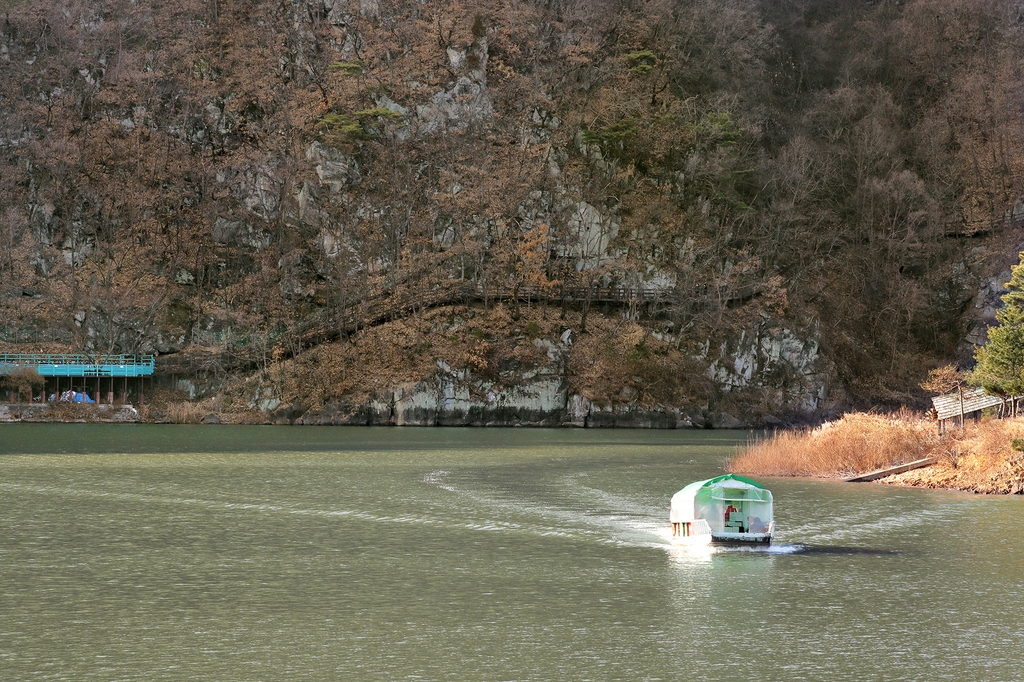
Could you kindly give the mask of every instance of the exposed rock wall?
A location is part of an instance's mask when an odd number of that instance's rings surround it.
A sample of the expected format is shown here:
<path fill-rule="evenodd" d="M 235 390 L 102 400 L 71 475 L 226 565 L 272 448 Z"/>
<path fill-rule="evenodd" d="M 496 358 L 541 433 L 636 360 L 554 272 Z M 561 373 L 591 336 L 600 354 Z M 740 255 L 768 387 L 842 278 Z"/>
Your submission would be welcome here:
<path fill-rule="evenodd" d="M 812 338 L 802 338 L 790 329 L 778 324 L 766 322 L 751 330 L 741 332 L 739 336 L 721 344 L 719 357 L 711 363 L 709 377 L 728 393 L 752 388 L 770 391 L 770 402 L 780 406 L 787 406 L 795 411 L 811 414 L 818 410 L 828 397 L 829 389 L 828 372 L 821 357 L 817 341 Z"/>
<path fill-rule="evenodd" d="M 310 425 L 472 426 L 518 426 L 549 427 L 566 426 L 596 428 L 609 427 L 632 428 L 694 428 L 709 425 L 699 413 L 691 414 L 681 410 L 661 408 L 647 409 L 635 406 L 598 407 L 576 394 L 569 395 L 565 382 L 560 377 L 546 377 L 527 381 L 510 389 L 500 390 L 484 385 L 462 382 L 430 381 L 396 387 L 389 395 L 355 404 L 338 401 L 315 411 L 304 411 L 298 406 L 285 406 L 273 411 L 274 422 Z M 725 418 L 714 421 L 718 427 L 733 428 L 744 426 L 739 420 Z"/>
<path fill-rule="evenodd" d="M 834 377 L 827 362 L 821 358 L 816 339 L 800 337 L 794 330 L 766 324 L 721 345 L 718 356 L 707 365 L 707 378 L 723 388 L 712 399 L 671 405 L 626 400 L 613 404 L 596 404 L 576 390 L 566 368 L 571 344 L 542 342 L 557 360 L 544 369 L 508 369 L 501 380 L 484 379 L 465 369 L 454 369 L 441 361 L 435 375 L 418 382 L 403 382 L 377 391 L 366 400 L 336 399 L 317 409 L 308 409 L 299 402 L 283 405 L 270 387 L 264 387 L 249 401 L 253 406 L 269 411 L 275 423 L 313 425 L 479 426 L 565 426 L 585 428 L 739 428 L 782 424 L 786 420 L 808 420 L 827 411 Z"/>
<path fill-rule="evenodd" d="M 376 399 L 279 415 L 279 419 L 439 424 L 716 425 L 759 423 L 825 411 L 840 382 L 861 402 L 911 397 L 928 369 L 952 358 L 972 323 L 965 358 L 993 318 L 1001 289 L 981 261 L 990 235 L 1017 230 L 1024 219 L 1024 162 L 1012 143 L 1024 130 L 1014 87 L 1024 43 L 1002 3 L 966 3 L 956 11 L 931 11 L 927 2 L 849 3 L 827 18 L 806 2 L 573 3 L 358 0 L 139 3 L 9 2 L 0 35 L 0 342 L 27 337 L 63 342 L 73 351 L 216 355 L 216 375 L 262 372 L 282 358 L 440 302 L 443 293 L 464 287 L 486 292 L 621 287 L 657 297 L 600 309 L 585 295 L 562 305 L 591 316 L 641 321 L 695 363 L 682 368 L 712 387 L 668 400 L 650 398 L 657 372 L 621 372 L 611 393 L 589 392 L 564 370 L 531 377 L 525 368 L 490 384 L 453 370 L 395 378 Z M 222 390 L 204 377 L 175 375 L 187 399 L 204 399 Z M 262 389 L 252 406 L 279 412 L 281 397 Z M 982 25 L 985 38 L 949 42 L 947 36 L 973 36 Z M 648 360 L 642 343 L 620 350 Z M 950 67 L 937 80 L 934 63 Z"/>

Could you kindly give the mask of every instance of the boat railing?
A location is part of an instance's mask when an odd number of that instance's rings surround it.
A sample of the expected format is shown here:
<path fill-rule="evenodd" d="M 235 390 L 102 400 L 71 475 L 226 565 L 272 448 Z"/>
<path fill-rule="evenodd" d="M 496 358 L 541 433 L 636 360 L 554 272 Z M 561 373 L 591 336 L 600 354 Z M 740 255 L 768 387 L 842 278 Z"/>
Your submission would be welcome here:
<path fill-rule="evenodd" d="M 709 535 L 712 533 L 712 529 L 706 519 L 695 519 L 691 525 L 691 530 L 693 535 Z"/>

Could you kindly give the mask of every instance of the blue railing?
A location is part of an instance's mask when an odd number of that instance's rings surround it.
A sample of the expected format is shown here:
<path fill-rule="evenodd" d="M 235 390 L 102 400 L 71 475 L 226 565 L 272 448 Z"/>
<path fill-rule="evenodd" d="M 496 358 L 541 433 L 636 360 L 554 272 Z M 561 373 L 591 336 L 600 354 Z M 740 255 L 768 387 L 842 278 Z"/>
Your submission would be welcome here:
<path fill-rule="evenodd" d="M 129 355 L 39 354 L 0 354 L 0 374 L 8 374 L 23 368 L 35 368 L 40 375 L 59 377 L 136 377 L 153 375 L 155 367 L 155 359 L 153 355 Z"/>

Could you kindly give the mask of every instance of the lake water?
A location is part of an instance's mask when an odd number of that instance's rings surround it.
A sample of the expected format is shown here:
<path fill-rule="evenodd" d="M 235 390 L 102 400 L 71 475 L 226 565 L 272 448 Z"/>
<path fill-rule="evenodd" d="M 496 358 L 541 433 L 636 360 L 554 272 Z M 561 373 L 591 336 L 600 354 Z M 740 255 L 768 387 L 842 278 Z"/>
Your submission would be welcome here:
<path fill-rule="evenodd" d="M 777 543 L 769 550 L 686 551 L 668 547 L 669 497 L 686 483 L 721 473 L 721 464 L 748 435 L 721 431 L 625 431 L 11 424 L 0 426 L 0 680 L 340 680 L 344 679 L 571 680 L 1016 680 L 1024 676 L 1024 499 L 802 480 L 763 479 L 776 495 Z"/>

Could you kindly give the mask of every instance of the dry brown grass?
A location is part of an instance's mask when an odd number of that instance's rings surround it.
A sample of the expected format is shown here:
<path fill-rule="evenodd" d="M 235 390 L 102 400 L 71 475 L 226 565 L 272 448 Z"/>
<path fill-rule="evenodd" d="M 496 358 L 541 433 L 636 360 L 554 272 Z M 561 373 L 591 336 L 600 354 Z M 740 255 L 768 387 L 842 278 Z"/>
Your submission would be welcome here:
<path fill-rule="evenodd" d="M 207 416 L 213 414 L 223 424 L 250 425 L 269 423 L 269 415 L 261 410 L 243 405 L 226 405 L 215 397 L 201 401 L 171 400 L 150 403 L 146 407 L 144 415 L 145 419 L 178 424 L 202 424 Z"/>
<path fill-rule="evenodd" d="M 265 423 L 266 415 L 258 410 L 253 410 L 244 406 L 232 409 L 231 405 L 219 398 L 211 398 L 197 401 L 189 400 L 184 392 L 166 387 L 158 387 L 147 393 L 145 404 L 136 406 L 145 421 L 168 422 L 178 424 L 198 424 L 203 422 L 207 415 L 214 414 L 220 419 L 221 423 Z"/>
<path fill-rule="evenodd" d="M 97 411 L 94 405 L 82 403 L 58 402 L 53 403 L 47 403 L 49 407 L 45 416 L 47 421 L 64 422 L 89 422 L 97 420 Z"/>
<path fill-rule="evenodd" d="M 266 424 L 270 421 L 267 413 L 254 408 L 234 408 L 228 411 L 222 411 L 216 413 L 223 424 L 244 425 L 257 425 Z"/>
<path fill-rule="evenodd" d="M 964 430 L 953 429 L 942 439 L 939 448 L 933 453 L 941 458 L 936 465 L 891 477 L 886 481 L 897 484 L 936 488 L 947 488 L 986 493 L 1024 493 L 1024 453 L 1014 450 L 1012 446 L 1013 440 L 1024 438 L 1024 418 L 1002 420 L 990 419 L 977 423 L 969 422 Z"/>
<path fill-rule="evenodd" d="M 838 420 L 807 430 L 778 432 L 766 440 L 755 443 L 731 461 L 728 468 L 734 472 L 779 476 L 850 476 L 926 457 L 937 447 L 939 439 L 934 423 L 905 414 L 887 415 L 851 413 Z"/>
<path fill-rule="evenodd" d="M 18 344 L 10 343 L 0 340 L 0 353 L 21 353 L 32 354 L 36 353 L 47 354 L 65 354 L 73 352 L 72 347 L 67 344 L 52 342 L 26 343 Z"/>
<path fill-rule="evenodd" d="M 163 407 L 163 413 L 166 420 L 176 424 L 196 424 L 201 423 L 206 415 L 211 412 L 201 404 L 187 401 L 166 403 Z"/>
<path fill-rule="evenodd" d="M 986 419 L 979 422 L 969 422 L 963 430 L 952 428 L 940 437 L 934 421 L 906 413 L 891 415 L 852 413 L 816 428 L 800 431 L 777 432 L 767 439 L 753 444 L 730 461 L 727 468 L 731 472 L 771 476 L 847 477 L 928 457 L 939 457 L 937 464 L 884 479 L 890 483 L 938 488 L 949 488 L 990 493 L 1024 492 L 1024 454 L 1012 449 L 1013 440 L 1024 438 L 1024 419 Z"/>

